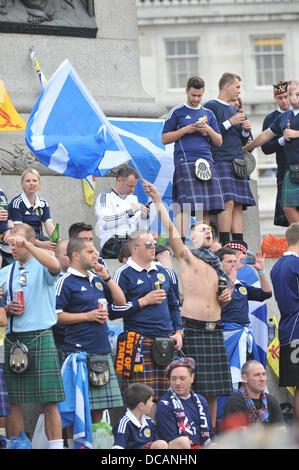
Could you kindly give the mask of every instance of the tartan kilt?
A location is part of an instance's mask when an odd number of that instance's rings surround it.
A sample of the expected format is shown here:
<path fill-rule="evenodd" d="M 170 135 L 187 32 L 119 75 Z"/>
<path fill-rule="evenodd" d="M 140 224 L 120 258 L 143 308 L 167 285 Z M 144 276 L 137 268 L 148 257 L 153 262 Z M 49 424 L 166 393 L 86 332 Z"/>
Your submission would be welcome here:
<path fill-rule="evenodd" d="M 172 194 L 173 202 L 178 203 L 182 211 L 184 210 L 184 204 L 188 204 L 192 213 L 201 210 L 209 212 L 213 214 L 217 214 L 225 209 L 225 207 L 221 187 L 219 182 L 218 175 L 213 163 L 209 162 L 212 175 L 212 178 L 208 181 L 202 181 L 197 178 L 195 174 L 195 161 L 188 161 L 186 162 L 180 162 L 175 168 L 173 179 L 173 187 Z"/>
<path fill-rule="evenodd" d="M 281 201 L 281 207 L 285 206 L 298 207 L 299 205 L 299 184 L 296 184 L 291 181 L 290 175 L 290 171 L 288 170 L 287 169 L 283 182 Z"/>
<path fill-rule="evenodd" d="M 284 175 L 277 175 L 277 191 L 275 207 L 274 218 L 274 225 L 279 226 L 288 227 L 289 224 L 282 208 L 281 201 L 283 183 L 284 179 Z"/>
<path fill-rule="evenodd" d="M 0 365 L 0 416 L 9 416 L 11 413 L 9 401 L 8 396 L 5 379 L 3 372 L 3 367 L 1 363 Z"/>
<path fill-rule="evenodd" d="M 130 377 L 122 376 L 123 384 L 123 390 L 131 384 L 136 383 L 142 383 L 147 385 L 152 388 L 154 392 L 153 396 L 153 400 L 158 401 L 166 393 L 169 388 L 169 380 L 166 376 L 166 367 L 159 366 L 153 362 L 151 354 L 152 339 L 148 338 L 143 338 L 142 346 L 143 362 L 143 372 L 133 372 Z"/>
<path fill-rule="evenodd" d="M 224 201 L 232 200 L 242 205 L 244 210 L 246 210 L 248 206 L 255 206 L 256 204 L 251 191 L 249 183 L 249 177 L 241 179 L 234 176 L 232 163 L 228 162 L 214 164 L 217 171 L 220 183 L 222 190 Z"/>
<path fill-rule="evenodd" d="M 90 358 L 108 359 L 109 365 L 109 371 L 110 377 L 108 383 L 105 385 L 97 387 L 89 383 L 89 395 L 90 409 L 92 410 L 96 409 L 97 410 L 109 408 L 123 407 L 123 402 L 122 397 L 117 378 L 114 368 L 113 361 L 111 354 L 100 355 L 98 354 L 90 354 Z"/>
<path fill-rule="evenodd" d="M 192 387 L 195 392 L 207 396 L 213 396 L 230 395 L 232 392 L 232 383 L 230 369 L 227 352 L 224 341 L 223 333 L 221 329 L 216 329 L 212 331 L 208 331 L 197 328 L 193 325 L 188 325 L 183 317 L 184 331 L 184 337 L 183 352 L 186 356 L 191 357 L 196 361 L 195 377 Z"/>
<path fill-rule="evenodd" d="M 30 332 L 16 333 L 8 334 L 5 339 L 5 355 L 4 374 L 6 382 L 10 404 L 25 403 L 43 403 L 64 401 L 65 397 L 60 370 L 60 364 L 53 336 L 52 329 L 47 330 L 41 330 Z M 28 369 L 22 374 L 17 374 L 11 371 L 8 362 L 10 348 L 18 339 L 27 346 L 30 356 L 30 364 Z"/>

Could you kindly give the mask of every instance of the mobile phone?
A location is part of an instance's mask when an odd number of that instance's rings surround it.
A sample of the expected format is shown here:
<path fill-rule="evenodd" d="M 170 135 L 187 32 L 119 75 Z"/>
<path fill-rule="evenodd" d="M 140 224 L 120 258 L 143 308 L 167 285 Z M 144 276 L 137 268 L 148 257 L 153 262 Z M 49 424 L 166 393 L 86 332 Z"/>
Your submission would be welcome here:
<path fill-rule="evenodd" d="M 248 264 L 253 265 L 256 263 L 256 258 L 254 254 L 252 252 L 248 251 L 247 250 L 247 255 L 244 261 L 244 264 Z"/>

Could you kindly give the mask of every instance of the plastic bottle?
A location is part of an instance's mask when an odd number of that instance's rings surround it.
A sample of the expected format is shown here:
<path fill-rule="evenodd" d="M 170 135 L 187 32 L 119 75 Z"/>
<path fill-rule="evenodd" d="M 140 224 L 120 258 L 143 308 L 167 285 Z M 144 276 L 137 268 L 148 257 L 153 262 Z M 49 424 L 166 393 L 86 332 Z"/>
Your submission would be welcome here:
<path fill-rule="evenodd" d="M 57 223 L 53 232 L 50 238 L 50 242 L 57 243 L 59 240 L 59 224 Z"/>
<path fill-rule="evenodd" d="M 291 123 L 290 125 L 290 120 L 288 120 L 286 124 L 286 129 L 290 129 Z M 292 139 L 288 138 L 284 140 L 290 141 Z"/>
<path fill-rule="evenodd" d="M 269 318 L 268 325 L 268 344 L 270 344 L 272 342 L 276 335 L 276 328 L 275 324 L 273 320 L 273 318 Z"/>

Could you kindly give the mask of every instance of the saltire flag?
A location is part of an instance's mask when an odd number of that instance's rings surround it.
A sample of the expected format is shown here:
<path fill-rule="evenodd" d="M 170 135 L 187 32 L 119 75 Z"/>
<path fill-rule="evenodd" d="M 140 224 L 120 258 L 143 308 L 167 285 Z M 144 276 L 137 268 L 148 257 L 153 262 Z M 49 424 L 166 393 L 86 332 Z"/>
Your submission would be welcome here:
<path fill-rule="evenodd" d="M 97 103 L 84 84 L 68 59 L 66 59 L 48 81 L 41 93 L 29 117 L 25 133 L 25 137 L 28 147 L 44 165 L 61 174 L 78 179 L 82 179 L 90 175 L 102 177 L 112 169 L 130 160 L 130 156 L 126 148 Z"/>
<path fill-rule="evenodd" d="M 254 301 L 249 301 L 249 319 L 251 324 L 252 332 L 254 337 L 258 352 L 259 356 L 259 360 L 266 368 L 267 360 L 268 336 L 267 308 L 266 301 L 262 302 Z M 238 280 L 244 281 L 248 284 L 256 287 L 260 287 L 260 282 L 256 272 L 252 266 L 246 266 L 238 271 L 237 276 Z"/>
<path fill-rule="evenodd" d="M 26 126 L 26 123 L 21 117 L 16 110 L 11 101 L 5 88 L 3 81 L 0 78 L 0 131 L 10 131 L 25 130 Z"/>
<path fill-rule="evenodd" d="M 157 188 L 161 196 L 163 202 L 168 209 L 172 218 L 172 182 L 174 169 L 173 154 L 173 144 L 165 146 L 162 144 L 161 137 L 164 122 L 161 118 L 156 120 L 150 119 L 140 119 L 136 120 L 124 119 L 110 119 L 111 123 L 121 138 L 131 157 L 130 165 L 140 170 L 142 178 L 154 184 Z M 152 204 L 150 213 L 149 226 L 150 229 L 159 233 L 164 230 L 158 218 L 154 205 Z M 144 192 L 142 180 L 139 179 L 134 192 L 140 202 L 145 205 L 149 200 L 149 196 Z"/>
<path fill-rule="evenodd" d="M 83 187 L 84 194 L 86 203 L 90 205 L 91 206 L 93 206 L 94 202 L 95 182 L 95 177 L 92 175 L 88 175 L 88 176 L 82 179 Z M 46 78 L 37 60 L 33 46 L 31 46 L 30 51 L 30 55 L 32 62 L 33 65 L 38 75 L 42 89 L 46 86 L 47 82 Z"/>
<path fill-rule="evenodd" d="M 62 423 L 62 427 L 73 426 L 73 436 L 76 449 L 84 447 L 88 449 L 92 448 L 92 422 L 88 391 L 89 387 L 88 370 L 86 363 L 87 352 L 79 352 L 70 354 L 63 363 L 61 371 L 62 378 L 65 394 L 65 401 L 58 403 L 58 409 L 61 416 Z"/>
<path fill-rule="evenodd" d="M 266 301 L 261 302 L 249 300 L 249 314 L 250 328 L 241 328 L 237 329 L 235 324 L 232 324 L 230 329 L 227 323 L 223 331 L 225 343 L 230 361 L 233 388 L 236 392 L 238 385 L 237 381 L 241 376 L 241 369 L 246 359 L 244 361 L 244 347 L 251 353 L 254 359 L 259 361 L 266 369 L 267 361 L 268 337 L 267 308 Z M 260 281 L 253 267 L 249 266 L 245 266 L 238 271 L 237 275 L 237 279 L 255 287 L 260 287 Z M 217 399 L 217 417 L 219 420 L 222 416 L 224 406 L 228 397 L 220 395 Z"/>
<path fill-rule="evenodd" d="M 241 382 L 241 371 L 242 365 L 247 361 L 247 352 L 252 354 L 252 358 L 260 362 L 260 357 L 252 330 L 250 327 L 231 322 L 232 323 L 224 323 L 223 334 L 224 339 L 229 361 L 232 381 L 234 390 L 238 390 L 238 383 Z"/>

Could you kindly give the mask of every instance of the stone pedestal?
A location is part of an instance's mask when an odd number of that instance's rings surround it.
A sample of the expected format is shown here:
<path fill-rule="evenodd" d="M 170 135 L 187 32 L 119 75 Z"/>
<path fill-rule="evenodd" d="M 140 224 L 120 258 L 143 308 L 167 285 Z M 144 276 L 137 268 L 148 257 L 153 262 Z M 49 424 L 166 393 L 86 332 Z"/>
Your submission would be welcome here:
<path fill-rule="evenodd" d="M 93 96 L 94 96 L 106 115 L 110 116 L 159 117 L 163 112 L 164 108 L 158 105 L 143 89 L 140 76 L 140 66 L 136 10 L 136 0 L 121 0 L 121 6 L 118 0 L 96 0 L 94 4 L 95 8 L 95 17 L 98 29 L 96 38 L 70 37 L 51 35 L 0 33 L 1 41 L 1 63 L 5 65 L 1 72 L 7 91 L 14 105 L 26 120 L 27 114 L 31 112 L 33 106 L 41 90 L 37 74 L 33 68 L 30 56 L 30 46 L 34 46 L 37 60 L 47 79 L 55 72 L 64 59 L 68 58 Z"/>

